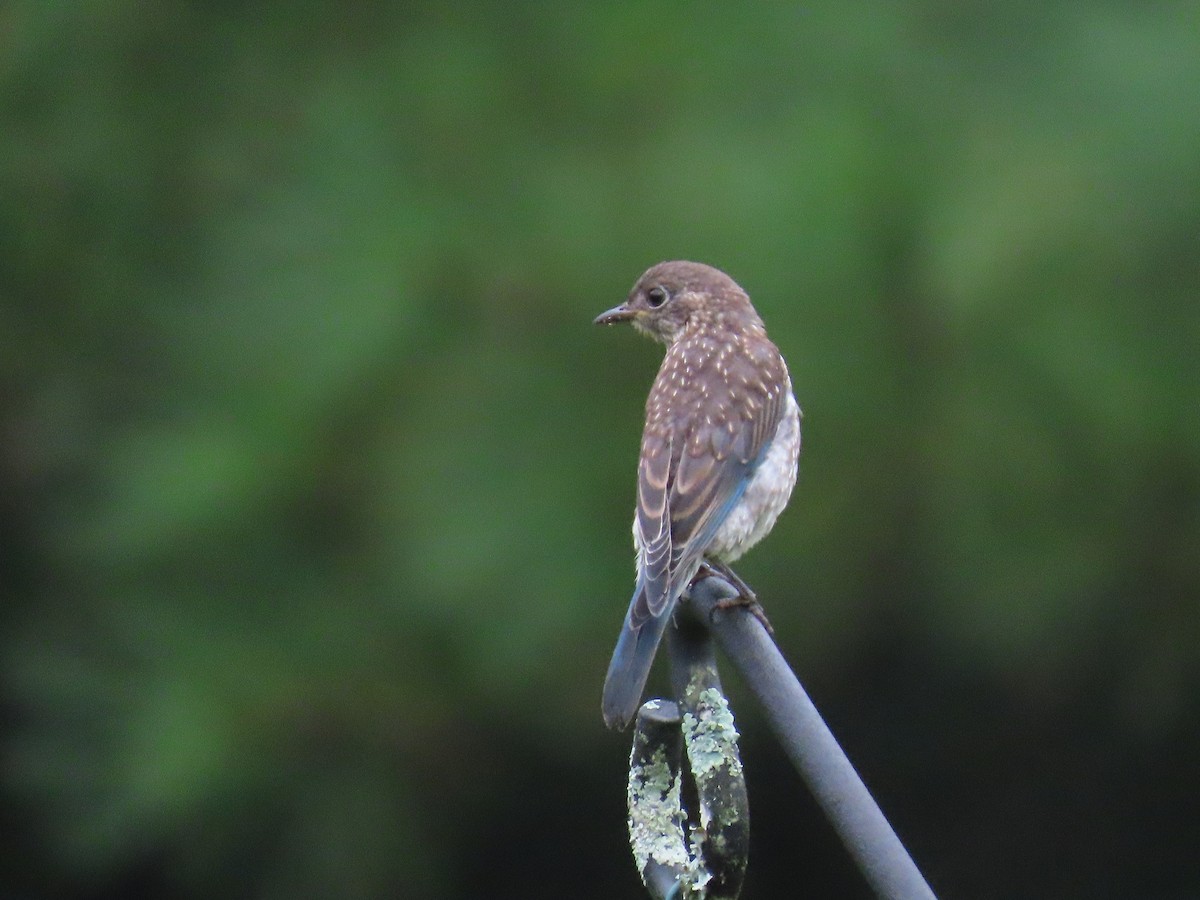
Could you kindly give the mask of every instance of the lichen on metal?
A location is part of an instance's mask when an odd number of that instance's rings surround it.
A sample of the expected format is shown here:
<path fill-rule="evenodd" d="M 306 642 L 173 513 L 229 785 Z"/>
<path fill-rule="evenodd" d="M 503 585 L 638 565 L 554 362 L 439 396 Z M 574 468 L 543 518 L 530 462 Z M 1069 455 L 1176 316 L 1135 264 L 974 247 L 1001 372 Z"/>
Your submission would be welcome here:
<path fill-rule="evenodd" d="M 679 900 L 702 900 L 706 894 L 705 888 L 712 876 L 705 870 L 699 848 L 701 835 L 690 835 L 681 799 L 681 774 L 673 771 L 665 747 L 655 746 L 650 751 L 648 761 L 638 762 L 639 756 L 644 760 L 647 754 L 635 751 L 632 757 L 628 792 L 629 826 L 631 846 L 638 871 L 645 877 L 646 867 L 651 860 L 674 871 L 677 878 L 676 888 L 670 896 Z M 636 740 L 644 740 L 644 736 L 639 734 Z"/>
<path fill-rule="evenodd" d="M 688 867 L 691 863 L 686 847 L 684 832 L 684 818 L 680 797 L 680 778 L 672 773 L 664 749 L 659 746 L 653 750 L 648 764 L 632 764 L 628 789 L 629 831 L 636 864 L 640 872 L 650 858 L 665 865 Z"/>
<path fill-rule="evenodd" d="M 727 700 L 717 689 L 709 688 L 700 692 L 695 714 L 690 711 L 684 714 L 682 724 L 684 739 L 693 775 L 699 780 L 711 774 L 720 767 L 727 767 L 731 776 L 741 776 L 741 763 L 737 748 L 738 733 Z"/>
<path fill-rule="evenodd" d="M 743 773 L 737 746 L 738 733 L 727 700 L 717 689 L 709 688 L 699 692 L 694 712 L 685 713 L 681 724 L 690 766 L 697 785 L 699 829 L 692 839 L 695 845 L 701 837 L 709 842 L 712 850 L 725 857 L 732 851 L 730 827 L 738 825 L 743 815 L 743 803 L 730 793 L 742 781 Z"/>

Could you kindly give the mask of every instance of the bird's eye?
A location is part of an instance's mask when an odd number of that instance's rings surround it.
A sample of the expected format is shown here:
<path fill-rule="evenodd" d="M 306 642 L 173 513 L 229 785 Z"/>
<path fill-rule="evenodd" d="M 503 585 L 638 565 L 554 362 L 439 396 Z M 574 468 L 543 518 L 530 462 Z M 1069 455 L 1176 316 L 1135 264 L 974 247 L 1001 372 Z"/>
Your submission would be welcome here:
<path fill-rule="evenodd" d="M 656 286 L 647 291 L 647 299 L 648 305 L 652 308 L 659 308 L 666 302 L 669 297 L 667 290 L 661 286 Z"/>

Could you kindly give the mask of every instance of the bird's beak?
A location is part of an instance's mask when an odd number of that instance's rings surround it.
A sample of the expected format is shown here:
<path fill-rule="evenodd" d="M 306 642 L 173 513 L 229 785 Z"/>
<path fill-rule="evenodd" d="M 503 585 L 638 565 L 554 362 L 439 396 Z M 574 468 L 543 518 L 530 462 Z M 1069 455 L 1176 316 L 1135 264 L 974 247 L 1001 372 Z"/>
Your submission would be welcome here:
<path fill-rule="evenodd" d="M 601 314 L 594 320 L 594 324 L 603 325 L 609 325 L 633 320 L 636 316 L 636 312 L 623 303 Z"/>

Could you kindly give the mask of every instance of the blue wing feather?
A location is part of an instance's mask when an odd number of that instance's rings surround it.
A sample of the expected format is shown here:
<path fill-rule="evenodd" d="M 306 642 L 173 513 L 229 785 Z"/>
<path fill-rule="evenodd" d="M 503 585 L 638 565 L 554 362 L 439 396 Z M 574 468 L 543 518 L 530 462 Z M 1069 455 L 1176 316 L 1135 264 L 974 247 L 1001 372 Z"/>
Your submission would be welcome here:
<path fill-rule="evenodd" d="M 637 711 L 655 656 L 676 601 L 686 588 L 701 560 L 703 554 L 694 551 L 690 553 L 685 549 L 685 555 L 694 558 L 695 564 L 687 567 L 675 567 L 665 593 L 669 600 L 660 614 L 645 616 L 639 613 L 650 606 L 645 595 L 648 583 L 644 571 L 640 574 L 607 673 L 603 690 L 602 709 L 604 720 L 609 727 L 625 728 L 631 722 Z M 716 514 L 709 517 L 703 529 L 688 543 L 693 547 L 706 547 L 719 527 L 743 495 L 753 473 L 765 452 L 759 456 Z"/>

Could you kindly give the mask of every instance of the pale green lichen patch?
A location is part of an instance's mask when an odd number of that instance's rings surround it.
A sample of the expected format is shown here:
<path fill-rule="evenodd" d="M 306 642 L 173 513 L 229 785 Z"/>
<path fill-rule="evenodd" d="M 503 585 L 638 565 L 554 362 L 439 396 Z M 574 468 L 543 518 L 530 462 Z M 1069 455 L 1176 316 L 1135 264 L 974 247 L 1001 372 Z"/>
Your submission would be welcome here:
<path fill-rule="evenodd" d="M 680 779 L 672 774 L 662 747 L 655 749 L 648 763 L 631 768 L 628 792 L 629 828 L 631 843 L 637 868 L 641 872 L 650 858 L 667 865 L 687 868 L 691 862 L 686 849 L 683 827 L 684 817 L 680 799 Z"/>
<path fill-rule="evenodd" d="M 710 688 L 700 693 L 695 713 L 689 712 L 684 715 L 682 725 L 683 733 L 692 772 L 699 781 L 719 768 L 726 767 L 731 776 L 741 777 L 741 764 L 737 749 L 738 733 L 726 699 L 716 689 Z"/>
<path fill-rule="evenodd" d="M 637 870 L 643 873 L 650 860 L 675 869 L 679 874 L 679 890 L 675 895 L 681 900 L 704 897 L 706 886 L 712 876 L 702 867 L 702 858 L 696 849 L 689 853 L 689 847 L 698 848 L 698 842 L 686 834 L 686 815 L 682 807 L 680 793 L 681 779 L 672 774 L 664 748 L 655 747 L 648 763 L 631 765 L 628 792 L 629 828 L 632 849 Z"/>
<path fill-rule="evenodd" d="M 741 782 L 743 775 L 737 744 L 738 734 L 727 701 L 717 689 L 709 688 L 699 692 L 694 712 L 685 713 L 682 725 L 690 766 L 696 782 L 700 802 L 698 812 L 700 825 L 708 840 L 715 842 L 714 850 L 725 853 L 725 829 L 740 820 L 740 806 L 728 792 L 732 784 Z"/>
<path fill-rule="evenodd" d="M 701 858 L 698 853 L 689 868 L 688 874 L 682 883 L 681 900 L 688 900 L 693 897 L 702 900 L 707 895 L 705 890 L 712 877 L 710 873 L 704 869 L 700 862 Z"/>
<path fill-rule="evenodd" d="M 700 803 L 698 828 L 690 826 L 681 800 L 681 778 L 661 741 L 661 729 L 653 737 L 640 731 L 635 737 L 628 790 L 629 828 L 635 862 L 644 879 L 650 862 L 666 867 L 677 878 L 671 900 L 695 900 L 706 897 L 713 876 L 707 869 L 706 855 L 721 862 L 724 872 L 745 871 L 745 789 L 737 742 L 739 737 L 729 705 L 718 689 L 710 688 L 715 676 L 702 674 L 693 677 L 681 705 L 688 710 L 679 722 Z M 655 870 L 655 879 L 664 874 Z"/>

